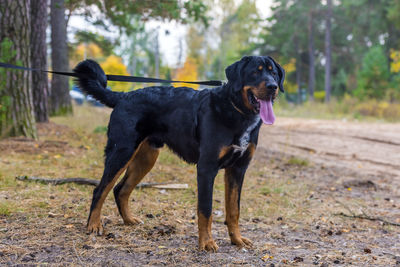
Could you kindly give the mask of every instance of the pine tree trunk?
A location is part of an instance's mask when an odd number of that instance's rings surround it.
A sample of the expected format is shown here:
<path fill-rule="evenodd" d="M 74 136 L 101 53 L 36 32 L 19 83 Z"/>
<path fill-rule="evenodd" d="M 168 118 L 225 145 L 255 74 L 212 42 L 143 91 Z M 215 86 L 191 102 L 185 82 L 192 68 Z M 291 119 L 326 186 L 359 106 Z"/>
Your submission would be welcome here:
<path fill-rule="evenodd" d="M 58 71 L 69 71 L 67 39 L 65 12 L 64 0 L 51 0 L 51 47 L 52 51 L 51 55 L 52 65 L 52 69 Z M 57 75 L 52 75 L 50 99 L 50 115 L 64 115 L 72 113 L 72 106 L 69 94 L 69 77 Z"/>
<path fill-rule="evenodd" d="M 33 68 L 47 69 L 47 51 L 46 38 L 47 16 L 47 0 L 35 0 L 31 2 L 31 29 L 32 27 L 31 36 L 31 63 Z M 48 76 L 46 73 L 38 72 L 32 72 L 32 81 L 33 101 L 35 109 L 35 118 L 37 122 L 48 122 L 48 97 L 49 93 L 48 82 Z"/>
<path fill-rule="evenodd" d="M 299 42 L 297 35 L 295 35 L 294 39 L 295 45 L 296 55 L 297 53 L 296 60 L 296 83 L 298 87 L 297 99 L 297 103 L 300 104 L 302 103 L 301 86 L 301 80 L 302 76 L 301 69 L 301 53 L 300 49 Z"/>
<path fill-rule="evenodd" d="M 3 69 L 0 74 L 0 137 L 22 135 L 36 139 L 36 127 L 34 117 L 34 112 L 31 87 L 31 73 L 27 71 L 15 71 Z M 30 1 L 22 0 L 0 0 L 0 59 L 5 60 L 10 63 L 30 67 Z"/>
<path fill-rule="evenodd" d="M 309 15 L 308 22 L 308 42 L 309 62 L 309 81 L 308 85 L 309 97 L 310 101 L 314 101 L 315 80 L 315 60 L 314 41 L 313 16 L 313 12 L 311 11 Z"/>
<path fill-rule="evenodd" d="M 326 22 L 325 43 L 325 56 L 326 60 L 325 67 L 325 102 L 330 102 L 331 92 L 331 29 L 332 7 L 332 0 L 327 0 L 327 9 Z"/>

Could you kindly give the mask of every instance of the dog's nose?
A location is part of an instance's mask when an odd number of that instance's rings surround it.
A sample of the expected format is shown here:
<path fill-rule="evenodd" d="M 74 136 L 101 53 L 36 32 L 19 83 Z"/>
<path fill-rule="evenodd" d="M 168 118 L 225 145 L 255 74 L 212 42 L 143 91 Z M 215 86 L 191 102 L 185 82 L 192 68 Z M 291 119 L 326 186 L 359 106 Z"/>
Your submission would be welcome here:
<path fill-rule="evenodd" d="M 278 87 L 276 83 L 268 83 L 266 86 L 269 91 L 273 91 L 277 89 Z"/>

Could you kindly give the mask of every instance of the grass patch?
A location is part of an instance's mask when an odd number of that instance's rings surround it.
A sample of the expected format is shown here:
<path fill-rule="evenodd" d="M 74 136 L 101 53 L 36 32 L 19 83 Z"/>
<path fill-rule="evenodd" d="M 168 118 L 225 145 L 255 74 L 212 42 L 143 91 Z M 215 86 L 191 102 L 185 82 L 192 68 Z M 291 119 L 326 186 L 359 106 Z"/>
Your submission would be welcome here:
<path fill-rule="evenodd" d="M 296 157 L 290 157 L 288 161 L 287 162 L 288 165 L 292 165 L 304 167 L 307 166 L 309 166 L 309 161 L 306 159 L 304 159 Z"/>
<path fill-rule="evenodd" d="M 308 101 L 300 105 L 290 103 L 285 100 L 284 95 L 279 98 L 274 106 L 277 116 L 324 119 L 337 119 L 358 120 L 375 121 L 380 120 L 391 122 L 400 122 L 400 103 L 390 103 L 386 101 L 380 101 L 373 99 L 362 101 L 352 97 L 346 96 L 342 99 L 339 100 L 334 98 L 328 104 L 316 101 L 312 102 Z"/>
<path fill-rule="evenodd" d="M 108 127 L 106 126 L 97 126 L 94 130 L 93 132 L 96 133 L 100 133 L 102 134 L 107 133 L 108 129 Z"/>
<path fill-rule="evenodd" d="M 10 203 L 7 201 L 3 201 L 1 202 L 0 203 L 0 216 L 10 216 L 12 212 L 11 210 L 12 210 Z"/>

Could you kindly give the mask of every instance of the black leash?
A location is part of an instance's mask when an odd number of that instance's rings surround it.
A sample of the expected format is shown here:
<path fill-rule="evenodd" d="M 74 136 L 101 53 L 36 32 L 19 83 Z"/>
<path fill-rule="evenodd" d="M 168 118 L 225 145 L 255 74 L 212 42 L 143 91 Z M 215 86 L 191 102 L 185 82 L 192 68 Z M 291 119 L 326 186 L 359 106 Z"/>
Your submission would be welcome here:
<path fill-rule="evenodd" d="M 169 80 L 154 78 L 150 78 L 134 76 L 114 75 L 106 74 L 108 81 L 131 82 L 144 83 L 180 83 L 195 84 L 213 86 L 219 86 L 224 85 L 222 81 L 213 80 L 207 81 L 179 81 Z M 21 66 L 17 66 L 12 64 L 4 63 L 0 62 L 0 67 L 5 68 L 17 69 L 20 70 L 33 71 L 49 73 L 73 77 L 84 78 L 89 78 L 83 74 L 79 74 L 71 72 L 67 72 L 51 71 L 25 67 Z"/>

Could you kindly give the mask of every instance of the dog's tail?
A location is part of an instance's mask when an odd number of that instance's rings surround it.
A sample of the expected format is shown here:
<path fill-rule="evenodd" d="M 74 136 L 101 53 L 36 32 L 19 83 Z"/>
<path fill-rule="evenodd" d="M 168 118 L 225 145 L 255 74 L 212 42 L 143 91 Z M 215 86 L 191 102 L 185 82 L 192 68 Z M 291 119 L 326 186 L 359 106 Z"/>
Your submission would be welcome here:
<path fill-rule="evenodd" d="M 83 92 L 93 97 L 97 100 L 109 107 L 114 108 L 117 104 L 123 93 L 119 92 L 114 92 L 106 88 L 107 84 L 107 78 L 103 70 L 98 63 L 92 60 L 88 59 L 81 62 L 72 70 L 77 74 L 80 74 L 76 81 L 77 85 Z"/>

